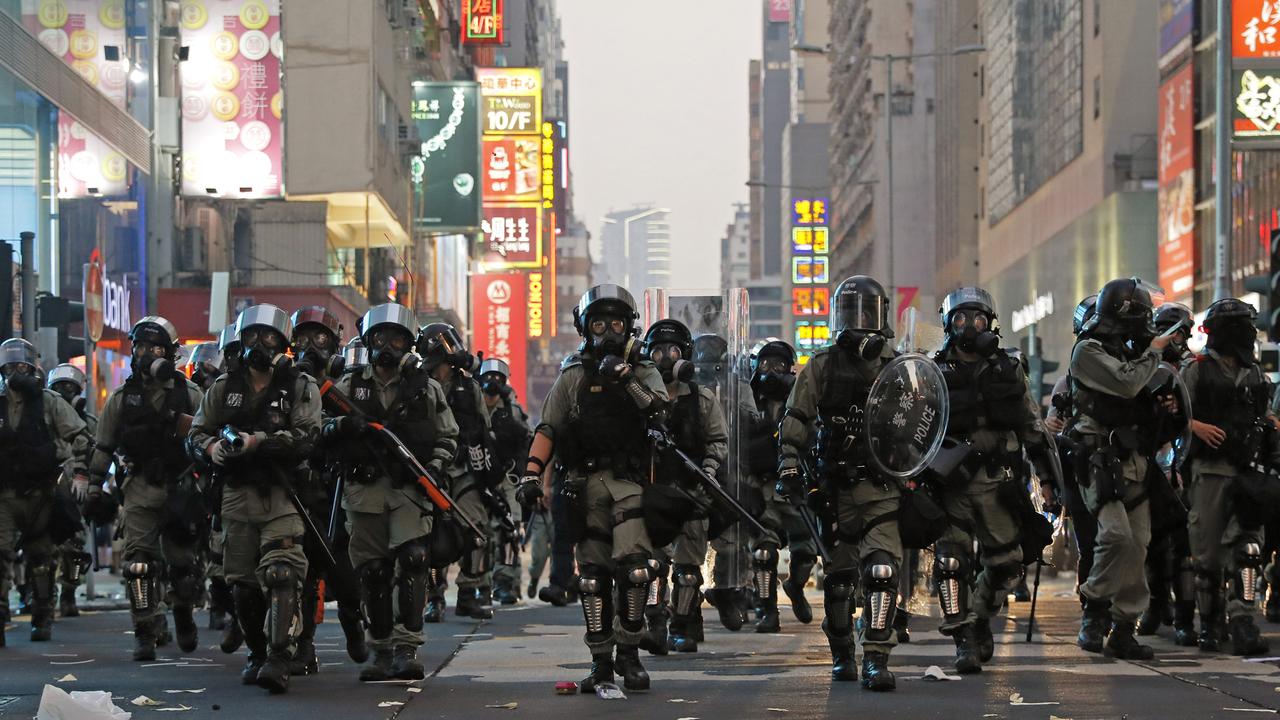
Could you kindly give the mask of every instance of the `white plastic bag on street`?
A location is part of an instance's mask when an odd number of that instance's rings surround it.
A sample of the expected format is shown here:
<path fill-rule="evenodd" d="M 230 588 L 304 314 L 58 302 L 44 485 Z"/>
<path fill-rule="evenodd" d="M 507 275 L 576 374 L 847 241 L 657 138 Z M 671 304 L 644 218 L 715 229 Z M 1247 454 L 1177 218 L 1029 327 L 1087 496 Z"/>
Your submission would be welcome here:
<path fill-rule="evenodd" d="M 130 720 L 132 714 L 116 706 L 112 701 L 112 693 L 104 691 L 76 691 L 68 693 L 57 687 L 45 684 L 35 720 Z"/>

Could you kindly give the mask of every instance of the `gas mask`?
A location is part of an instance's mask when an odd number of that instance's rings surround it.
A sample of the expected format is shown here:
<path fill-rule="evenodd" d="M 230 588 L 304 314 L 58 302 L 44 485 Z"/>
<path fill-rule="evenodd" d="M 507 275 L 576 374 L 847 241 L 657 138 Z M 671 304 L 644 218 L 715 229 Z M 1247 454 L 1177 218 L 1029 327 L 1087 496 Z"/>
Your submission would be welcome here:
<path fill-rule="evenodd" d="M 768 372 L 758 372 L 752 379 L 751 384 L 754 391 L 763 397 L 770 400 L 784 400 L 788 397 L 795 382 L 795 375 L 788 372 L 772 371 Z"/>
<path fill-rule="evenodd" d="M 25 365 L 17 365 L 11 368 L 6 368 L 4 372 L 6 387 L 23 397 L 30 398 L 36 396 L 41 390 L 41 384 L 33 369 Z"/>
<path fill-rule="evenodd" d="M 72 382 L 60 381 L 54 383 L 50 388 L 60 395 L 68 404 L 74 405 L 81 400 L 79 390 Z"/>
<path fill-rule="evenodd" d="M 250 368 L 262 372 L 266 372 L 282 366 L 288 362 L 288 356 L 283 354 L 284 344 L 284 338 L 279 332 L 271 328 L 263 326 L 252 326 L 243 331 L 241 337 L 242 348 L 241 357 L 245 365 Z"/>
<path fill-rule="evenodd" d="M 593 316 L 587 322 L 588 337 L 594 352 L 597 356 L 616 355 L 626 355 L 627 343 L 630 338 L 628 323 L 620 317 L 602 314 Z"/>
<path fill-rule="evenodd" d="M 648 357 L 656 366 L 664 382 L 668 384 L 676 382 L 688 382 L 694 379 L 695 371 L 694 365 L 682 357 L 682 353 L 679 346 L 673 343 L 660 343 L 652 347 Z"/>
<path fill-rule="evenodd" d="M 836 345 L 848 352 L 865 360 L 873 360 L 881 355 L 887 341 L 885 336 L 877 332 L 850 329 L 846 329 L 837 334 Z"/>
<path fill-rule="evenodd" d="M 369 349 L 371 362 L 375 367 L 392 368 L 400 367 L 412 343 L 412 338 L 408 332 L 394 326 L 388 325 L 371 332 L 366 339 L 366 345 Z"/>
<path fill-rule="evenodd" d="M 951 316 L 948 328 L 951 340 L 960 351 L 986 357 L 995 352 L 999 346 L 999 336 L 993 331 L 990 319 L 985 312 L 978 310 L 957 310 Z"/>
<path fill-rule="evenodd" d="M 141 341 L 134 343 L 131 352 L 131 369 L 133 374 L 143 377 L 147 377 L 163 381 L 171 378 L 175 367 L 173 361 L 168 359 L 168 349 L 161 345 Z"/>
<path fill-rule="evenodd" d="M 340 377 L 345 367 L 345 359 L 339 355 L 329 355 L 323 351 L 316 349 L 309 349 L 299 352 L 296 361 L 296 365 L 299 370 L 315 378 L 327 377 L 329 378 Z"/>
<path fill-rule="evenodd" d="M 501 376 L 496 375 L 487 375 L 481 378 L 481 388 L 485 395 L 492 397 L 506 396 L 509 392 L 509 387 Z"/>
<path fill-rule="evenodd" d="M 219 371 L 215 368 L 212 368 L 205 363 L 201 362 L 196 365 L 192 371 L 191 380 L 203 389 L 208 390 L 220 375 Z"/>
<path fill-rule="evenodd" d="M 1252 362 L 1256 359 L 1255 348 L 1257 337 L 1257 331 L 1251 322 L 1239 320 L 1224 322 L 1208 334 L 1207 346 L 1221 353 L 1232 355 L 1245 362 Z"/>
<path fill-rule="evenodd" d="M 1176 333 L 1169 344 L 1165 348 L 1162 353 L 1162 357 L 1164 361 L 1177 365 L 1188 355 L 1189 351 L 1186 337 L 1184 333 Z"/>

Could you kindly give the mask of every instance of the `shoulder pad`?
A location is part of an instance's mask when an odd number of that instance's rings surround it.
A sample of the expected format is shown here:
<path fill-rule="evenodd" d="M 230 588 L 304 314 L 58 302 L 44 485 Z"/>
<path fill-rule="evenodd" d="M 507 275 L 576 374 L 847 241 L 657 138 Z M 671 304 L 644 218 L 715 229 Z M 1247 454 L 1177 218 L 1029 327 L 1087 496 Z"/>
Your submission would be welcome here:
<path fill-rule="evenodd" d="M 581 356 L 576 352 L 565 357 L 561 362 L 559 368 L 562 372 L 570 367 L 581 365 Z"/>
<path fill-rule="evenodd" d="M 643 359 L 634 364 L 638 367 L 652 368 L 656 370 L 656 364 L 652 361 Z"/>
<path fill-rule="evenodd" d="M 1000 352 L 1004 354 L 1007 358 L 1016 362 L 1024 369 L 1022 370 L 1029 372 L 1029 359 L 1019 348 L 1013 347 L 1008 348 L 1001 348 Z"/>

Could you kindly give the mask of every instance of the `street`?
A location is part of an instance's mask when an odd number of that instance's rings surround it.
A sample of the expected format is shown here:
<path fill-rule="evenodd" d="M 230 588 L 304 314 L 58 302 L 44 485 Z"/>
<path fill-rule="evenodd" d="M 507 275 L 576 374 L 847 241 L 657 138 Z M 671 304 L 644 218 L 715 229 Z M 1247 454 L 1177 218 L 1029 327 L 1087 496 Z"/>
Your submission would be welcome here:
<path fill-rule="evenodd" d="M 997 654 L 981 674 L 946 683 L 920 679 L 928 665 L 938 665 L 951 676 L 952 642 L 931 629 L 936 619 L 913 619 L 912 641 L 894 651 L 892 666 L 899 680 L 896 693 L 872 694 L 853 684 L 834 685 L 828 680 L 829 658 L 818 620 L 804 627 L 784 608 L 782 634 L 729 633 L 718 624 L 713 608 L 705 607 L 707 640 L 696 655 L 641 656 L 653 679 L 653 690 L 619 701 L 555 695 L 555 682 L 581 679 L 588 667 L 578 606 L 555 608 L 535 600 L 499 611 L 491 622 L 449 618 L 445 624 L 428 626 L 429 639 L 422 654 L 429 676 L 423 683 L 360 684 L 343 648 L 332 610 L 316 637 L 323 668 L 318 676 L 295 678 L 289 694 L 275 697 L 237 682 L 243 655 L 223 656 L 206 631 L 201 649 L 187 657 L 168 645 L 154 664 L 131 663 L 125 611 L 95 612 L 57 623 L 54 643 L 34 646 L 27 641 L 25 623 L 10 631 L 9 647 L 0 652 L 0 717 L 29 718 L 35 715 L 44 683 L 68 690 L 111 690 L 117 704 L 142 719 L 159 712 L 179 712 L 194 717 L 274 718 L 285 717 L 402 718 L 547 718 L 588 711 L 595 717 L 670 720 L 698 718 L 812 718 L 842 716 L 933 718 L 1232 718 L 1280 711 L 1280 669 L 1275 658 L 1256 661 L 1174 647 L 1168 636 L 1150 639 L 1158 654 L 1152 663 L 1121 662 L 1083 653 L 1074 646 L 1078 605 L 1065 578 L 1044 583 L 1037 612 L 1045 634 L 1024 643 L 1027 603 L 1014 603 L 1011 620 L 997 628 Z M 130 702 L 142 695 L 163 704 L 141 707 Z M 1274 645 L 1280 638 L 1280 627 L 1263 625 Z M 821 594 L 810 587 L 810 597 L 820 618 Z"/>

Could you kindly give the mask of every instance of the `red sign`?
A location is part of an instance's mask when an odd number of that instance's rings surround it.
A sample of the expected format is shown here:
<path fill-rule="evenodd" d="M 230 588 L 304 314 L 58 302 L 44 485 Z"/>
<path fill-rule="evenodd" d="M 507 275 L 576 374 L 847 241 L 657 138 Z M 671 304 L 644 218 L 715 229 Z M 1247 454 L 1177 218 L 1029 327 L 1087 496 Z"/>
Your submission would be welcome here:
<path fill-rule="evenodd" d="M 1231 4 L 1232 38 L 1232 56 L 1237 59 L 1266 58 L 1280 57 L 1280 0 L 1234 0 Z"/>
<path fill-rule="evenodd" d="M 1173 299 L 1184 299 L 1189 296 L 1194 284 L 1195 172 L 1194 166 L 1193 67 L 1189 64 L 1161 85 L 1159 97 L 1158 215 L 1159 219 L 1158 233 L 1160 252 L 1158 258 L 1159 283 Z"/>
<path fill-rule="evenodd" d="M 486 202 L 483 208 L 482 228 L 485 242 L 485 252 L 483 261 L 488 268 L 514 267 L 535 268 L 542 266 L 542 250 L 543 224 L 541 208 L 535 205 L 492 205 Z"/>
<path fill-rule="evenodd" d="M 769 0 L 769 22 L 790 22 L 792 5 L 792 0 Z"/>
<path fill-rule="evenodd" d="M 485 356 L 503 360 L 511 367 L 511 373 L 508 382 L 527 403 L 527 376 L 526 371 L 528 344 L 527 279 L 523 272 L 474 275 L 471 278 L 471 292 L 473 343 L 475 349 L 484 351 Z"/>
<path fill-rule="evenodd" d="M 830 314 L 830 289 L 825 287 L 811 288 L 796 287 L 792 289 L 793 295 L 793 316 L 819 316 L 824 317 Z"/>
<path fill-rule="evenodd" d="M 537 202 L 541 200 L 542 185 L 541 170 L 540 139 L 535 137 L 522 138 L 486 135 L 483 140 L 483 197 L 485 202 L 498 201 L 508 201 Z"/>
<path fill-rule="evenodd" d="M 504 41 L 504 27 L 503 0 L 462 0 L 462 18 L 461 39 L 462 43 L 492 45 L 501 45 Z"/>
<path fill-rule="evenodd" d="M 96 343 L 101 340 L 104 328 L 102 268 L 100 251 L 95 247 L 91 254 L 84 280 L 83 294 L 86 332 L 90 340 Z"/>

